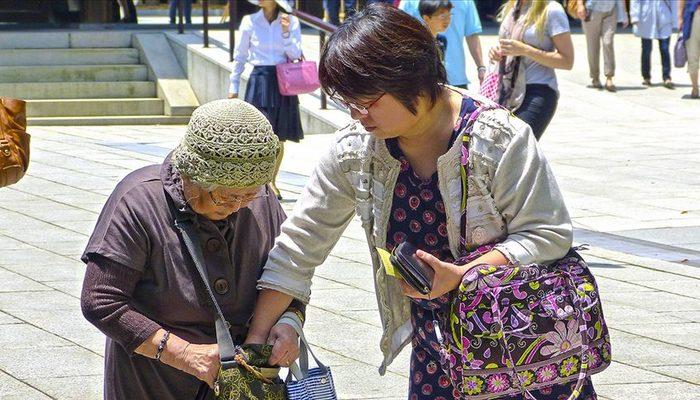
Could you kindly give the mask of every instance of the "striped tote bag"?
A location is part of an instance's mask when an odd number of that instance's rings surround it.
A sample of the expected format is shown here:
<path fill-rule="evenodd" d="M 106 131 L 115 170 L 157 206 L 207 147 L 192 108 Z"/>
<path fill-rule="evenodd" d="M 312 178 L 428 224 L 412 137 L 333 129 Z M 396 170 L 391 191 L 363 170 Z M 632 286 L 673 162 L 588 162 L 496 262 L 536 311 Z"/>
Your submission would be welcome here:
<path fill-rule="evenodd" d="M 288 323 L 294 327 L 298 334 L 300 339 L 300 355 L 298 363 L 294 363 L 290 368 L 290 372 L 286 378 L 287 394 L 287 400 L 337 400 L 337 396 L 330 368 L 319 361 L 311 349 L 306 340 L 302 328 L 296 324 Z M 310 353 L 317 366 L 313 368 L 309 368 L 309 355 Z"/>

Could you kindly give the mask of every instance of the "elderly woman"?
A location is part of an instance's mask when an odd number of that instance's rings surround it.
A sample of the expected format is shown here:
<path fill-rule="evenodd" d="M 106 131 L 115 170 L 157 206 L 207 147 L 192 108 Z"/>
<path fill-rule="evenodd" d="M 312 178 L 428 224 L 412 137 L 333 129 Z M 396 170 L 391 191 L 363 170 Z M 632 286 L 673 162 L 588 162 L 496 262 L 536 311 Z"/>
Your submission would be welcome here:
<path fill-rule="evenodd" d="M 478 107 L 470 96 L 444 85 L 447 76 L 431 33 L 417 20 L 391 7 L 369 6 L 339 27 L 326 44 L 321 57 L 319 73 L 322 86 L 340 104 L 348 107 L 355 122 L 341 129 L 307 184 L 291 217 L 282 225 L 282 232 L 271 251 L 258 286 L 262 288 L 247 341 L 263 343 L 268 331 L 294 298 L 308 302 L 313 269 L 324 261 L 357 210 L 363 223 L 372 258 L 377 296 L 383 331 L 380 347 L 385 359 L 379 371 L 383 373 L 405 345 L 412 343 L 409 399 L 451 399 L 461 395 L 441 368 L 433 320 L 448 314 L 450 293 L 457 289 L 465 272 L 481 262 L 490 265 L 548 263 L 565 256 L 572 242 L 572 225 L 556 181 L 528 125 L 502 109 L 482 111 L 477 118 L 469 142 L 468 190 L 462 191 L 461 162 L 465 131 L 462 127 Z M 428 295 L 421 295 L 385 272 L 376 247 L 391 250 L 406 240 L 421 249 L 415 254 L 435 270 L 434 286 Z M 488 243 L 498 243 L 493 250 L 465 265 L 453 264 L 465 244 L 468 250 Z M 558 399 L 571 393 L 571 387 L 562 385 L 531 391 L 539 399 Z M 591 383 L 587 379 L 580 400 L 596 399 Z M 460 221 L 463 193 L 466 206 L 466 226 Z"/>
<path fill-rule="evenodd" d="M 268 195 L 268 185 L 273 175 L 280 144 L 265 117 L 251 105 L 239 100 L 220 100 L 203 105 L 194 112 L 182 143 L 160 164 L 144 167 L 130 174 L 119 183 L 105 205 L 82 258 L 87 265 L 81 301 L 84 316 L 106 335 L 104 399 L 193 399 L 203 381 L 212 386 L 217 375 L 220 363 L 214 328 L 215 314 L 196 268 L 174 223 L 176 214 L 194 219 L 210 284 L 228 322 L 232 336 L 239 345 L 245 339 L 257 296 L 256 283 L 285 216 L 276 197 Z M 297 336 L 292 327 L 281 323 L 271 331 L 270 343 L 275 342 L 271 363 L 289 365 L 298 355 Z M 302 319 L 302 308 L 292 305 L 284 317 Z"/>

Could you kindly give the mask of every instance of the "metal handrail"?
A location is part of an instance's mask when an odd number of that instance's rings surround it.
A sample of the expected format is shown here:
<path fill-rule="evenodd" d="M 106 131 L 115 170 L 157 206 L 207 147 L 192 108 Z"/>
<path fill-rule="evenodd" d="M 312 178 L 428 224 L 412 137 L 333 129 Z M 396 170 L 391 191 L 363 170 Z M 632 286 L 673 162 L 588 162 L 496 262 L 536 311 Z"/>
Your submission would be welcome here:
<path fill-rule="evenodd" d="M 319 53 L 321 52 L 325 43 L 326 35 L 335 32 L 337 27 L 315 16 L 297 9 L 294 9 L 292 13 L 295 16 L 305 25 L 311 27 L 319 32 Z M 229 61 L 233 61 L 234 48 L 235 44 L 235 22 L 237 19 L 237 8 L 235 7 L 234 0 L 228 0 L 229 16 L 228 28 L 229 32 Z M 209 4 L 209 0 L 202 0 L 203 22 L 203 47 L 209 47 L 209 24 L 208 20 Z M 178 33 L 184 33 L 184 5 L 183 0 L 178 0 Z M 321 91 L 321 109 L 327 109 L 327 100 L 325 92 Z"/>

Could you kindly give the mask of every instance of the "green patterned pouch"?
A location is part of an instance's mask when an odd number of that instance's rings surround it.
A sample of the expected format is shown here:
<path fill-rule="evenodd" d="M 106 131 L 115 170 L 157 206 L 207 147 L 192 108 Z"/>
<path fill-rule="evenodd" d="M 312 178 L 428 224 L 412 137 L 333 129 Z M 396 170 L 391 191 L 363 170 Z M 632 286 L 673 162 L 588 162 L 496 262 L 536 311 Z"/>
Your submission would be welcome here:
<path fill-rule="evenodd" d="M 217 400 L 286 400 L 285 384 L 278 376 L 280 368 L 266 365 L 273 349 L 271 345 L 255 344 L 248 344 L 237 347 L 237 354 L 235 359 L 238 364 L 234 368 L 220 370 L 215 385 L 214 392 Z"/>

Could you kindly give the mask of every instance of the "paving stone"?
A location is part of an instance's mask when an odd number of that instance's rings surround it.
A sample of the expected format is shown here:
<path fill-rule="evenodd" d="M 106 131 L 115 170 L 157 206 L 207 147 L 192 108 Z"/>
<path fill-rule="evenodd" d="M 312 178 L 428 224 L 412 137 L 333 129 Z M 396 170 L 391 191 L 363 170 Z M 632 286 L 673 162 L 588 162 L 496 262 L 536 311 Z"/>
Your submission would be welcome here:
<path fill-rule="evenodd" d="M 75 297 L 80 297 L 82 292 L 83 280 L 73 280 L 71 281 L 51 281 L 41 282 L 47 287 L 52 288 Z"/>
<path fill-rule="evenodd" d="M 629 333 L 657 340 L 700 351 L 700 343 L 697 336 L 700 335 L 700 323 L 682 323 L 654 325 L 641 324 L 632 324 L 620 326 L 619 329 Z"/>
<path fill-rule="evenodd" d="M 640 367 L 659 366 L 672 364 L 687 365 L 700 364 L 700 352 L 670 344 L 663 343 L 656 340 L 641 337 L 625 333 L 617 330 L 613 327 L 610 332 L 612 343 L 612 355 L 613 359 L 629 365 Z"/>
<path fill-rule="evenodd" d="M 0 311 L 0 324 L 12 324 L 23 323 L 23 322 L 12 316 L 4 312 Z"/>
<path fill-rule="evenodd" d="M 376 367 L 362 364 L 358 364 L 350 366 L 338 366 L 332 369 L 334 380 L 339 398 L 348 399 L 367 399 L 396 396 L 400 394 L 407 394 L 408 388 L 408 381 L 406 377 L 390 373 L 382 377 L 379 376 Z"/>
<path fill-rule="evenodd" d="M 658 291 L 656 292 L 642 292 L 622 293 L 610 292 L 605 294 L 605 301 L 630 306 L 636 306 L 643 309 L 661 312 L 662 311 L 672 312 L 673 311 L 693 311 L 700 310 L 700 300 L 684 297 L 677 295 Z"/>
<path fill-rule="evenodd" d="M 72 344 L 56 335 L 26 323 L 19 324 L 10 324 L 0 325 L 0 348 L 11 347 L 14 349 L 27 348 L 34 348 L 72 346 Z"/>
<path fill-rule="evenodd" d="M 322 289 L 313 291 L 311 297 L 313 304 L 319 303 L 325 309 L 337 312 L 356 310 L 377 310 L 376 295 L 372 292 L 368 292 L 360 289 L 352 288 L 342 288 L 340 289 Z"/>
<path fill-rule="evenodd" d="M 669 365 L 667 366 L 652 366 L 647 368 L 652 370 L 672 377 L 692 383 L 696 385 L 700 385 L 700 365 Z"/>
<path fill-rule="evenodd" d="M 1 371 L 0 372 L 0 397 L 4 400 L 47 400 L 52 398 L 35 389 L 23 382 Z"/>
<path fill-rule="evenodd" d="M 50 310 L 79 309 L 79 299 L 57 291 L 53 290 L 49 291 L 25 292 L 16 292 L 0 293 L 0 310 L 13 314 L 15 311 L 30 310 Z"/>
<path fill-rule="evenodd" d="M 76 346 L 68 346 L 66 347 L 49 347 L 18 349 L 14 349 L 10 352 L 0 352 L 0 368 L 10 374 L 20 379 L 33 379 L 51 377 L 69 377 L 91 375 L 102 370 L 104 361 L 102 357 L 98 356 L 91 352 Z"/>
<path fill-rule="evenodd" d="M 13 311 L 12 315 L 22 319 L 66 340 L 72 342 L 88 349 L 97 354 L 104 354 L 105 340 L 105 335 L 87 321 L 83 316 L 79 305 L 71 309 L 37 310 L 29 309 Z"/>
<path fill-rule="evenodd" d="M 99 399 L 103 397 L 103 374 L 97 375 L 76 376 L 62 377 L 52 377 L 36 379 L 27 379 L 28 383 L 50 395 L 58 399 L 73 400 Z"/>
<path fill-rule="evenodd" d="M 700 396 L 700 387 L 683 382 L 679 383 L 669 382 L 670 383 L 637 384 L 628 384 L 602 385 L 596 388 L 596 392 L 612 400 L 627 400 L 631 399 L 640 400 L 657 400 L 662 399 L 685 400 L 697 400 Z"/>
<path fill-rule="evenodd" d="M 82 262 L 65 258 L 59 258 L 57 256 L 50 258 L 38 259 L 34 261 L 27 260 L 20 264 L 3 265 L 0 260 L 0 266 L 5 269 L 28 277 L 37 281 L 67 281 L 82 280 L 85 272 L 85 266 Z"/>
<path fill-rule="evenodd" d="M 637 324 L 653 326 L 659 324 L 670 324 L 688 322 L 688 320 L 674 314 L 677 313 L 659 312 L 646 310 L 633 306 L 622 305 L 606 301 L 606 293 L 602 292 L 604 317 L 610 326 L 626 326 L 632 324 Z"/>
<path fill-rule="evenodd" d="M 676 382 L 679 380 L 644 369 L 622 364 L 614 360 L 609 367 L 604 371 L 593 376 L 593 382 L 596 388 L 600 385 L 621 384 L 644 383 L 669 382 Z M 652 369 L 652 367 L 647 368 Z"/>
<path fill-rule="evenodd" d="M 12 292 L 31 291 L 52 290 L 51 288 L 38 282 L 32 280 L 5 269 L 0 268 L 0 292 Z"/>

